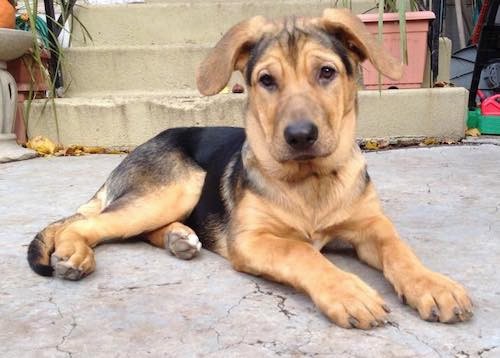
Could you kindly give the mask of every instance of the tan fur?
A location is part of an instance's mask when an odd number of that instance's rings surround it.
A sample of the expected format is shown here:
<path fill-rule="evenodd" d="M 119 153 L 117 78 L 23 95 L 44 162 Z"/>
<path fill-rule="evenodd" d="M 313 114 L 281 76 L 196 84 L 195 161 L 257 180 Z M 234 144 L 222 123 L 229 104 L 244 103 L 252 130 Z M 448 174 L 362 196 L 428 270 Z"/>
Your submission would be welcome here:
<path fill-rule="evenodd" d="M 248 56 L 248 49 L 251 44 L 258 40 L 263 32 L 269 29 L 270 25 L 268 21 L 262 16 L 257 16 L 242 22 L 230 29 L 218 43 L 216 47 L 211 51 L 209 55 L 200 66 L 197 73 L 197 85 L 200 92 L 205 95 L 213 95 L 222 90 L 229 80 L 232 72 L 236 69 L 241 70 Z"/>
<path fill-rule="evenodd" d="M 360 259 L 383 272 L 403 301 L 416 308 L 423 319 L 450 323 L 469 319 L 472 315 L 472 304 L 463 287 L 449 279 L 424 267 L 398 235 L 391 222 L 383 214 L 377 194 L 366 173 L 366 163 L 355 142 L 357 77 L 348 73 L 349 63 L 354 67 L 367 58 L 384 74 L 392 78 L 400 76 L 401 66 L 387 55 L 355 16 L 345 11 L 325 10 L 323 17 L 314 19 L 300 18 L 293 22 L 272 22 L 258 16 L 234 26 L 213 49 L 198 71 L 197 84 L 203 94 L 215 94 L 227 84 L 233 70 L 245 71 L 252 47 L 264 34 L 272 37 L 293 32 L 293 27 L 321 29 L 340 40 L 347 49 L 349 62 L 324 45 L 305 36 L 272 44 L 261 55 L 252 72 L 245 126 L 247 139 L 241 153 L 247 186 L 240 182 L 233 188 L 229 178 L 235 162 L 227 166 L 219 189 L 230 218 L 228 226 L 211 216 L 206 224 L 217 235 L 213 250 L 229 259 L 235 269 L 287 284 L 307 293 L 321 310 L 333 321 L 343 327 L 371 328 L 385 323 L 389 309 L 377 292 L 354 275 L 340 270 L 320 253 L 320 249 L 335 238 L 348 242 L 355 248 Z M 165 237 L 174 232 L 185 238 L 194 232 L 180 221 L 189 214 L 199 199 L 205 176 L 203 172 L 188 167 L 182 182 L 171 183 L 128 201 L 126 206 L 106 210 L 105 190 L 101 190 L 91 201 L 79 209 L 80 216 L 51 229 L 55 246 L 53 266 L 65 278 L 76 279 L 93 271 L 95 264 L 92 248 L 109 239 L 126 238 L 142 234 L 155 246 L 166 247 Z M 307 159 L 298 159 L 282 137 L 287 124 L 306 117 L 317 126 L 319 135 L 311 150 L 315 154 Z M 325 65 L 336 69 L 336 78 L 326 86 L 318 83 L 317 72 Z M 278 85 L 272 92 L 257 83 L 261 74 L 272 75 Z M 177 256 L 186 252 L 171 249 Z"/>
<path fill-rule="evenodd" d="M 185 225 L 180 222 L 175 221 L 169 224 L 158 229 L 152 231 L 143 235 L 148 242 L 153 245 L 160 248 L 165 248 L 168 243 L 165 240 L 169 233 L 176 232 L 181 233 L 187 236 L 188 235 L 194 233 L 192 229 Z"/>
<path fill-rule="evenodd" d="M 337 268 L 320 254 L 319 249 L 334 238 L 341 238 L 354 246 L 360 259 L 383 272 L 402 299 L 417 310 L 423 319 L 450 322 L 466 320 L 471 317 L 471 302 L 463 288 L 449 279 L 425 268 L 398 235 L 390 221 L 383 214 L 373 184 L 364 182 L 365 160 L 355 144 L 356 100 L 356 77 L 349 77 L 339 56 L 315 41 L 304 40 L 298 44 L 299 56 L 292 60 L 286 44 L 274 45 L 266 51 L 254 67 L 249 94 L 248 109 L 245 123 L 248 145 L 242 155 L 246 172 L 258 192 L 245 191 L 233 212 L 229 245 L 229 259 L 236 269 L 288 284 L 307 293 L 323 312 L 339 326 L 367 329 L 385 323 L 388 309 L 381 297 L 358 278 Z M 299 19 L 297 26 L 314 25 L 341 39 L 347 47 L 354 66 L 367 58 L 384 74 L 391 78 L 400 78 L 402 66 L 389 57 L 356 17 L 345 11 L 328 9 L 319 19 Z M 254 42 L 256 33 L 262 32 L 263 19 L 251 21 L 235 26 L 210 55 L 199 71 L 204 81 L 201 92 L 209 93 L 205 88 L 221 89 L 229 77 L 227 68 L 218 68 L 222 73 L 207 72 L 208 65 L 214 62 L 215 56 L 237 58 L 248 35 L 248 42 Z M 283 137 L 283 129 L 298 116 L 310 118 L 319 129 L 317 157 L 311 161 L 295 161 Z M 314 82 L 314 71 L 325 63 L 337 69 L 337 77 L 328 91 Z M 271 92 L 257 83 L 262 73 L 273 76 L 278 89 Z M 274 23 L 267 31 L 280 31 L 279 24 Z M 240 57 L 236 69 L 240 70 L 245 57 Z M 227 36 L 238 41 L 227 41 Z"/>
<path fill-rule="evenodd" d="M 100 213 L 72 223 L 56 234 L 55 241 L 56 249 L 53 256 L 57 258 L 68 258 L 64 265 L 81 270 L 86 274 L 92 272 L 95 267 L 94 255 L 92 248 L 107 240 L 129 238 L 147 232 L 151 232 L 184 218 L 189 214 L 199 198 L 205 174 L 195 170 L 183 183 L 174 183 L 158 189 L 136 199 L 132 203 L 128 203 L 123 209 L 118 209 L 108 212 L 104 211 Z M 157 245 L 157 238 L 152 242 Z"/>

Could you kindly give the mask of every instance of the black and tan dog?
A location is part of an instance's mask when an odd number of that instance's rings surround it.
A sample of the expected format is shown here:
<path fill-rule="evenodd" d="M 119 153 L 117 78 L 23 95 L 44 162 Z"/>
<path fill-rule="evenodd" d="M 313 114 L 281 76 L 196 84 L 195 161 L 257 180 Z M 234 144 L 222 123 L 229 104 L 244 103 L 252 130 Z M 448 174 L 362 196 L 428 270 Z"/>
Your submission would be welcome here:
<path fill-rule="evenodd" d="M 401 67 L 381 49 L 356 17 L 345 11 L 329 9 L 319 18 L 299 18 L 273 22 L 259 16 L 240 23 L 227 32 L 200 67 L 197 80 L 199 90 L 206 95 L 216 94 L 227 84 L 233 71 L 238 69 L 245 76 L 249 92 L 245 128 L 180 128 L 167 130 L 137 148 L 115 169 L 96 195 L 73 216 L 51 224 L 36 236 L 29 247 L 28 258 L 31 267 L 40 274 L 76 280 L 90 274 L 95 268 L 93 248 L 105 241 L 140 237 L 184 259 L 190 259 L 199 252 L 201 245 L 227 258 L 235 269 L 287 284 L 307 293 L 321 310 L 339 326 L 367 329 L 384 323 L 389 310 L 377 292 L 354 275 L 340 270 L 321 254 L 320 250 L 331 240 L 342 239 L 352 244 L 361 260 L 382 271 L 402 300 L 417 309 L 422 318 L 429 321 L 454 322 L 468 320 L 472 314 L 472 305 L 465 290 L 457 283 L 424 267 L 398 235 L 391 222 L 384 215 L 361 152 L 355 142 L 357 102 L 357 71 L 360 63 L 368 58 L 383 74 L 394 79 L 401 76 Z"/>

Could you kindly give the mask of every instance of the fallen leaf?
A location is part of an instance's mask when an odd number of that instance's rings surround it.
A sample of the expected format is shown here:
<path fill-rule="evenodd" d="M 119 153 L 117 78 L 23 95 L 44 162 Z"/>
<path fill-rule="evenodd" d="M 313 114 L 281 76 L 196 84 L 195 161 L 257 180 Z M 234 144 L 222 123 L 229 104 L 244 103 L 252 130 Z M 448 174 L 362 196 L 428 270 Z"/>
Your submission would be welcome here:
<path fill-rule="evenodd" d="M 101 154 L 105 153 L 105 148 L 96 146 L 85 146 L 83 147 L 83 151 L 84 153 L 93 154 Z"/>
<path fill-rule="evenodd" d="M 106 149 L 105 152 L 105 154 L 127 154 L 129 151 L 117 149 Z"/>
<path fill-rule="evenodd" d="M 375 140 L 367 140 L 364 146 L 366 150 L 375 150 L 379 149 L 379 143 Z"/>
<path fill-rule="evenodd" d="M 66 156 L 73 156 L 78 155 L 77 152 L 81 153 L 83 150 L 83 146 L 75 145 L 71 145 L 65 149 L 64 154 Z"/>
<path fill-rule="evenodd" d="M 30 139 L 26 144 L 27 148 L 33 149 L 34 150 L 38 153 L 42 155 L 51 155 L 53 154 L 59 149 L 57 145 L 49 139 L 45 137 L 40 136 L 36 136 L 36 137 Z"/>
<path fill-rule="evenodd" d="M 426 145 L 425 146 L 438 144 L 439 142 L 436 138 L 432 137 L 428 137 L 423 140 L 422 145 Z"/>
<path fill-rule="evenodd" d="M 466 130 L 465 133 L 466 136 L 479 137 L 481 135 L 480 131 L 476 128 L 470 128 Z"/>
<path fill-rule="evenodd" d="M 378 145 L 379 149 L 381 149 L 389 147 L 390 143 L 390 141 L 386 139 L 381 139 L 378 141 Z"/>

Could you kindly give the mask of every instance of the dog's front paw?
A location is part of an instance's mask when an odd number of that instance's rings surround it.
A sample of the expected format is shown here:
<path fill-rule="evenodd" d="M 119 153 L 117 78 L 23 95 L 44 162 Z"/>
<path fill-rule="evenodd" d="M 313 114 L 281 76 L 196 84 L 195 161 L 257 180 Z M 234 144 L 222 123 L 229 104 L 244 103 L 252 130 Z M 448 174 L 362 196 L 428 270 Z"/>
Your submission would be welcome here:
<path fill-rule="evenodd" d="M 425 320 L 430 321 L 448 323 L 452 323 L 469 320 L 472 316 L 472 303 L 465 289 L 459 284 L 443 275 L 426 270 L 422 272 L 406 278 L 402 284 L 395 286 L 396 291 L 403 302 L 418 310 L 420 317 Z"/>
<path fill-rule="evenodd" d="M 390 310 L 375 290 L 370 287 L 357 277 L 351 274 L 347 274 L 341 278 L 337 277 L 332 278 L 329 282 L 319 286 L 311 296 L 316 305 L 334 322 L 338 325 L 345 328 L 352 328 L 369 329 L 383 325 L 388 322 L 387 315 Z"/>

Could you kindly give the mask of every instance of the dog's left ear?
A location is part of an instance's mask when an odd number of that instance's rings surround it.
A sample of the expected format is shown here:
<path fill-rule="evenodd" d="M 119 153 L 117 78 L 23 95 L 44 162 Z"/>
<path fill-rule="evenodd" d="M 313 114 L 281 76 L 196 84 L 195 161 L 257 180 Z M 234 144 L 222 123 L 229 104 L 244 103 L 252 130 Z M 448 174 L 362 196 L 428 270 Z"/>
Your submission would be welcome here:
<path fill-rule="evenodd" d="M 242 71 L 245 67 L 251 50 L 257 42 L 262 36 L 269 24 L 268 20 L 261 16 L 257 16 L 239 23 L 231 28 L 216 45 L 210 52 L 205 59 L 199 66 L 196 79 L 198 90 L 205 95 L 213 95 L 219 93 L 227 84 L 233 71 L 238 70 Z"/>
<path fill-rule="evenodd" d="M 321 18 L 314 19 L 315 24 L 331 35 L 341 40 L 347 48 L 358 57 L 359 63 L 367 59 L 383 74 L 391 79 L 396 80 L 401 79 L 403 72 L 403 66 L 383 49 L 374 36 L 370 34 L 361 20 L 349 11 L 344 9 L 325 9 Z"/>

